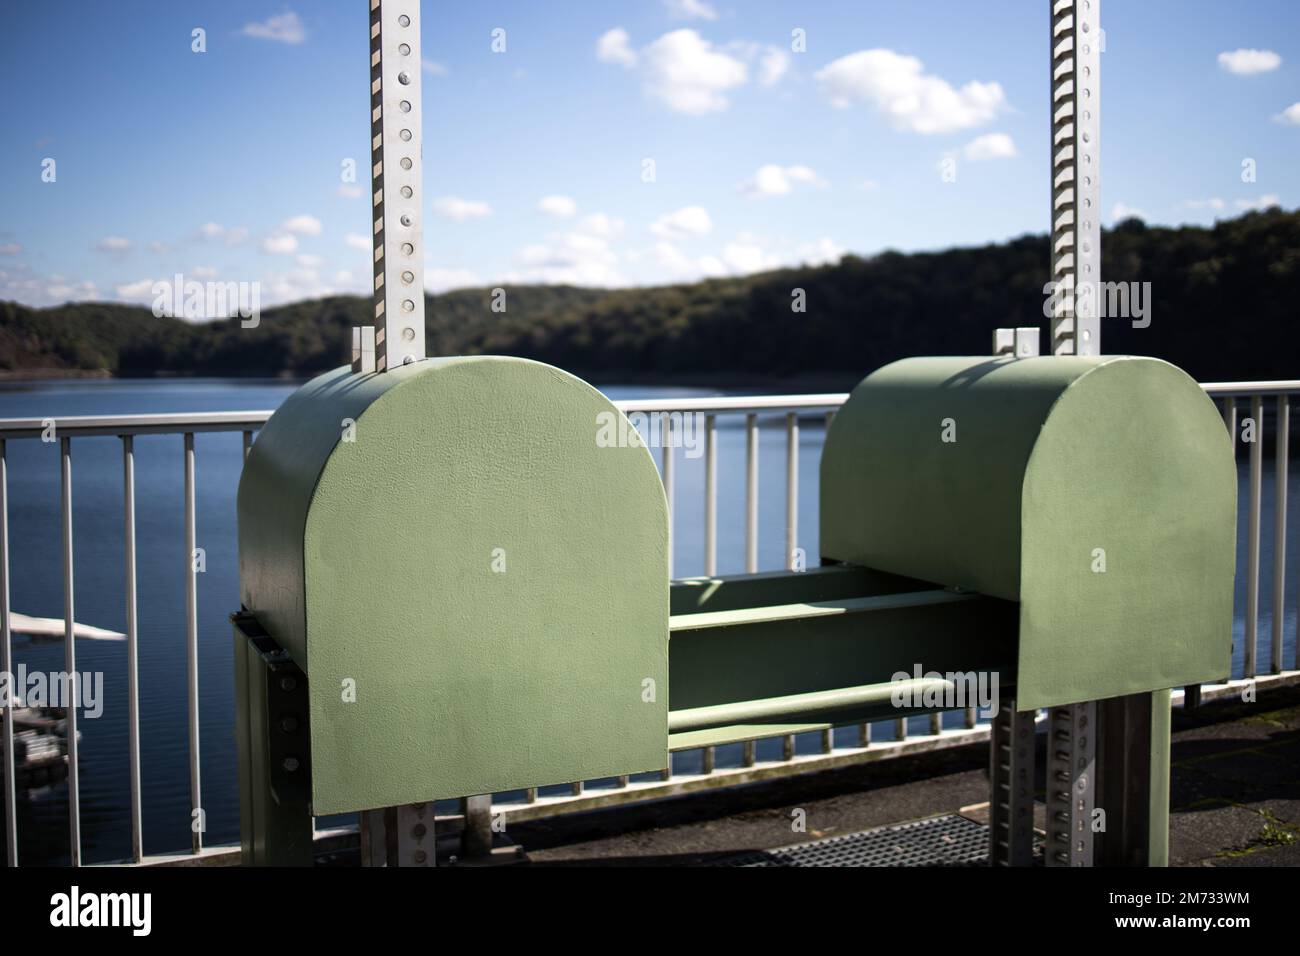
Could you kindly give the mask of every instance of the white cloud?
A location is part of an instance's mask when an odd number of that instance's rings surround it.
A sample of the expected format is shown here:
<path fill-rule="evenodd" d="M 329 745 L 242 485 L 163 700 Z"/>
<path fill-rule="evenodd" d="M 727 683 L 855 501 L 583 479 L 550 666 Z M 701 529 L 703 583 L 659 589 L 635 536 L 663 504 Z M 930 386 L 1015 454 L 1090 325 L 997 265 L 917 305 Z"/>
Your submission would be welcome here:
<path fill-rule="evenodd" d="M 441 63 L 427 59 L 422 59 L 421 65 L 423 72 L 433 76 L 446 76 L 449 71 L 447 67 Z"/>
<path fill-rule="evenodd" d="M 674 242 L 665 239 L 656 243 L 646 251 L 646 261 L 658 267 L 659 274 L 641 277 L 648 281 L 689 281 L 722 276 L 746 275 L 796 264 L 820 265 L 837 261 L 843 256 L 845 250 L 832 240 L 824 237 L 792 248 L 788 241 L 778 243 L 783 251 L 775 251 L 760 237 L 743 232 L 724 245 L 719 253 L 692 257 Z M 629 261 L 640 261 L 640 254 L 628 256 Z"/>
<path fill-rule="evenodd" d="M 305 33 L 297 14 L 292 11 L 281 15 L 270 17 L 267 21 L 247 23 L 241 32 L 247 36 L 291 44 L 299 44 L 305 40 Z"/>
<path fill-rule="evenodd" d="M 218 275 L 218 271 L 215 267 L 205 266 L 196 266 L 189 271 L 193 277 L 200 279 L 209 279 L 214 278 Z"/>
<path fill-rule="evenodd" d="M 629 68 L 636 65 L 638 57 L 629 44 L 629 35 L 625 29 L 618 27 L 609 30 L 598 39 L 596 46 L 596 55 L 599 61 L 617 64 Z"/>
<path fill-rule="evenodd" d="M 128 251 L 132 246 L 132 241 L 124 237 L 116 236 L 108 236 L 101 239 L 97 244 L 97 248 L 101 251 L 116 253 Z"/>
<path fill-rule="evenodd" d="M 790 56 L 784 51 L 776 47 L 769 47 L 760 55 L 759 66 L 759 82 L 761 86 L 768 87 L 773 86 L 778 83 L 788 70 L 790 63 Z"/>
<path fill-rule="evenodd" d="M 322 231 L 322 225 L 319 219 L 305 214 L 286 219 L 280 226 L 281 231 L 306 235 L 320 235 Z"/>
<path fill-rule="evenodd" d="M 945 133 L 987 124 L 1006 107 L 1005 96 L 999 83 L 970 82 L 958 89 L 940 77 L 924 72 L 924 65 L 919 59 L 899 54 L 889 49 L 873 49 L 856 52 L 839 58 L 817 72 L 816 78 L 835 107 L 845 108 L 856 102 L 866 102 L 885 114 L 897 128 L 925 134 Z"/>
<path fill-rule="evenodd" d="M 739 184 L 739 190 L 746 195 L 757 198 L 786 195 L 793 191 L 795 182 L 821 186 L 825 184 L 810 167 L 799 165 L 784 167 L 773 164 L 765 164 L 758 169 L 753 177 Z"/>
<path fill-rule="evenodd" d="M 295 236 L 288 234 L 275 234 L 263 239 L 261 245 L 263 252 L 270 254 L 287 254 L 295 252 L 298 246 L 298 241 Z"/>
<path fill-rule="evenodd" d="M 144 279 L 136 282 L 115 285 L 114 290 L 120 299 L 137 301 L 147 299 L 151 301 L 154 297 L 152 290 L 154 279 Z"/>
<path fill-rule="evenodd" d="M 1274 117 L 1275 121 L 1292 125 L 1300 125 L 1300 101 L 1288 107 L 1281 113 Z"/>
<path fill-rule="evenodd" d="M 89 301 L 102 299 L 94 282 L 72 280 L 60 275 L 45 276 L 35 272 L 25 265 L 17 264 L 0 270 L 0 300 L 12 300 L 35 306 L 57 305 L 70 301 Z"/>
<path fill-rule="evenodd" d="M 578 225 L 578 230 L 606 239 L 614 238 L 622 234 L 625 224 L 623 220 L 611 217 L 603 213 L 595 213 L 584 217 Z"/>
<path fill-rule="evenodd" d="M 433 202 L 433 209 L 438 215 L 458 221 L 463 221 L 491 216 L 491 208 L 487 202 L 470 200 L 452 196 L 445 196 L 437 199 Z"/>
<path fill-rule="evenodd" d="M 312 254 L 301 254 L 296 257 L 296 261 L 301 267 L 312 269 L 317 269 L 325 263 L 321 256 Z"/>
<path fill-rule="evenodd" d="M 213 239 L 225 237 L 227 245 L 234 246 L 239 245 L 249 237 L 249 230 L 244 227 L 235 227 L 227 228 L 214 222 L 208 222 L 199 228 L 199 237 L 205 239 Z"/>
<path fill-rule="evenodd" d="M 424 283 L 425 291 L 437 293 L 455 289 L 477 286 L 482 284 L 479 276 L 470 270 L 462 269 L 432 268 L 426 267 L 424 274 Z"/>
<path fill-rule="evenodd" d="M 989 133 L 976 138 L 966 145 L 963 150 L 964 157 L 970 161 L 980 161 L 998 158 L 1009 158 L 1018 155 L 1015 145 L 1011 137 L 1004 133 Z"/>
<path fill-rule="evenodd" d="M 797 253 L 799 262 L 812 266 L 831 264 L 839 261 L 847 251 L 833 240 L 828 237 L 823 237 L 813 242 L 801 245 Z"/>
<path fill-rule="evenodd" d="M 355 184 L 340 184 L 337 189 L 337 194 L 342 197 L 352 199 L 361 198 L 366 193 L 362 186 Z"/>
<path fill-rule="evenodd" d="M 702 0 L 664 0 L 664 4 L 667 8 L 669 15 L 674 18 L 681 19 L 702 19 L 712 21 L 719 17 L 712 5 Z"/>
<path fill-rule="evenodd" d="M 1239 199 L 1235 201 L 1235 207 L 1244 211 L 1262 211 L 1276 205 L 1280 205 L 1280 199 L 1278 195 L 1274 194 L 1265 194 L 1254 200 Z"/>
<path fill-rule="evenodd" d="M 663 35 L 647 47 L 642 54 L 646 68 L 645 91 L 675 111 L 695 115 L 725 110 L 730 105 L 725 93 L 746 83 L 748 68 L 742 60 L 717 50 L 694 30 L 681 29 Z"/>
<path fill-rule="evenodd" d="M 766 252 L 758 244 L 750 242 L 731 242 L 724 246 L 721 258 L 724 264 L 735 274 L 748 274 L 774 268 L 779 264 L 779 260 L 774 256 Z"/>
<path fill-rule="evenodd" d="M 0 246 L 0 255 L 17 255 L 22 251 L 22 247 L 16 243 L 7 243 Z"/>
<path fill-rule="evenodd" d="M 1242 48 L 1234 51 L 1220 52 L 1217 57 L 1220 67 L 1228 72 L 1238 75 L 1251 75 L 1273 71 L 1281 65 L 1282 58 L 1274 51 Z"/>
<path fill-rule="evenodd" d="M 577 213 L 577 202 L 570 197 L 561 195 L 548 195 L 540 199 L 537 206 L 538 210 L 549 216 L 562 219 L 572 218 Z"/>
<path fill-rule="evenodd" d="M 361 234 L 350 234 L 345 235 L 345 241 L 348 246 L 356 249 L 369 250 L 373 250 L 373 241 L 371 237 Z"/>
<path fill-rule="evenodd" d="M 727 267 L 714 257 L 698 260 L 692 259 L 673 243 L 666 240 L 655 244 L 651 251 L 654 261 L 667 275 L 671 279 L 692 279 L 704 275 L 724 275 Z"/>
<path fill-rule="evenodd" d="M 1112 220 L 1119 221 L 1133 217 L 1141 219 L 1145 219 L 1145 213 L 1140 209 L 1129 206 L 1121 200 L 1113 206 L 1111 214 Z"/>
<path fill-rule="evenodd" d="M 626 284 L 618 269 L 618 255 L 603 238 L 579 233 L 563 233 L 549 236 L 545 242 L 528 245 L 519 251 L 517 258 L 523 267 L 522 271 L 508 277 L 508 281 L 553 283 L 592 286 L 615 286 Z"/>
<path fill-rule="evenodd" d="M 650 231 L 659 238 L 669 240 L 705 235 L 712 231 L 713 225 L 708 212 L 700 206 L 688 206 L 661 217 L 651 224 Z"/>
<path fill-rule="evenodd" d="M 1186 200 L 1184 205 L 1193 209 L 1208 209 L 1216 211 L 1220 211 L 1224 209 L 1226 205 L 1224 200 L 1216 197 L 1203 200 Z"/>

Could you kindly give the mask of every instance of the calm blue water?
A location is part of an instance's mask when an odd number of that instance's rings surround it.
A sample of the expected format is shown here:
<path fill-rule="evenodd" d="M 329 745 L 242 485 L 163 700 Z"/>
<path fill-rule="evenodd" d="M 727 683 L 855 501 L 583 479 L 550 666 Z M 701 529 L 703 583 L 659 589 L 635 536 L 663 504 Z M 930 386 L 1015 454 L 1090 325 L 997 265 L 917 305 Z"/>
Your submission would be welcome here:
<path fill-rule="evenodd" d="M 156 853 L 189 847 L 189 801 L 184 586 L 187 563 L 183 532 L 182 439 L 178 436 L 144 436 L 136 439 L 140 708 L 145 852 Z M 234 504 L 241 460 L 239 434 L 196 436 L 198 545 L 206 550 L 206 572 L 198 576 L 202 790 L 209 844 L 238 842 L 238 802 L 233 731 L 232 640 L 226 616 L 239 606 Z M 273 409 L 296 387 L 280 381 L 219 380 L 0 382 L 0 417 L 54 417 L 78 415 Z M 123 512 L 121 442 L 112 437 L 79 439 L 72 444 L 76 620 L 124 631 Z M 81 641 L 78 645 L 78 670 L 104 672 L 104 714 L 97 720 L 81 719 L 81 792 L 83 857 L 88 863 L 129 857 L 125 644 Z M 12 608 L 19 613 L 60 618 L 64 615 L 59 534 L 59 445 L 21 439 L 8 444 Z M 730 415 L 719 420 L 718 555 L 721 574 L 744 571 L 744 420 Z M 760 569 L 784 566 L 785 436 L 783 415 L 766 420 L 760 439 Z M 67 861 L 67 789 L 61 785 L 20 797 L 20 860 L 26 863 Z M 681 576 L 703 573 L 703 458 L 687 459 L 678 451 L 674 524 L 675 574 Z M 818 552 L 816 507 L 819 452 L 824 434 L 818 417 L 801 422 L 799 543 L 814 560 Z M 1259 670 L 1270 666 L 1273 471 L 1265 463 Z M 15 662 L 43 672 L 63 669 L 63 643 L 32 644 L 21 638 L 15 642 Z M 609 386 L 603 390 L 614 399 L 719 395 L 723 392 L 693 389 Z M 1300 468 L 1293 465 L 1288 539 L 1294 556 L 1300 529 Z M 1293 649 L 1297 571 L 1294 563 L 1288 577 L 1287 648 Z M 1238 613 L 1234 673 L 1240 673 L 1244 622 Z M 1244 528 L 1246 500 L 1244 455 L 1240 519 Z M 1244 607 L 1244 574 L 1238 574 L 1238 609 Z M 1237 563 L 1245 568 L 1244 542 Z"/>

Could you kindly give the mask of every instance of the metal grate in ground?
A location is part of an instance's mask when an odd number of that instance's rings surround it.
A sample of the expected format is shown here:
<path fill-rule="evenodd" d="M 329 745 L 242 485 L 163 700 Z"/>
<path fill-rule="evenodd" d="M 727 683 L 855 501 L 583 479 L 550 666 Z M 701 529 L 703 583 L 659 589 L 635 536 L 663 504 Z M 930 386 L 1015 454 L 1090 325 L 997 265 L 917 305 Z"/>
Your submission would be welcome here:
<path fill-rule="evenodd" d="M 974 866 L 987 864 L 988 854 L 988 831 L 984 825 L 954 814 L 764 851 L 749 851 L 713 861 L 706 865 L 737 867 L 862 867 L 885 866 Z"/>

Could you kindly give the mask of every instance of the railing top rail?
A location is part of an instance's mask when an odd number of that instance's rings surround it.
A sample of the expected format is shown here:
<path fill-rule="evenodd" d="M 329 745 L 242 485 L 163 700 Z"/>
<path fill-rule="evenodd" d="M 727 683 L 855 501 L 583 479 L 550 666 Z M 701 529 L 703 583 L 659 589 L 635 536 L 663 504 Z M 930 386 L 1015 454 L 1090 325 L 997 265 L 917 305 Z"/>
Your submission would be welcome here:
<path fill-rule="evenodd" d="M 59 437 L 112 436 L 198 432 L 231 432 L 255 430 L 263 426 L 272 414 L 272 410 L 173 413 L 0 419 L 0 440 L 38 437 L 45 433 L 52 419 Z M 848 393 L 805 394 L 693 397 L 618 400 L 613 403 L 623 412 L 689 412 L 722 413 L 757 412 L 772 410 L 833 410 L 847 401 Z M 1300 380 L 1257 381 L 1200 383 L 1210 396 L 1250 396 L 1300 393 Z"/>
<path fill-rule="evenodd" d="M 1263 380 L 1257 381 L 1206 383 L 1200 383 L 1202 388 L 1211 396 L 1242 396 L 1284 394 L 1292 394 L 1300 392 L 1300 380 Z"/>
<path fill-rule="evenodd" d="M 174 434 L 188 432 L 215 431 L 239 431 L 260 428 L 272 414 L 271 410 L 229 412 L 194 412 L 93 416 L 50 416 L 46 418 L 22 418 L 0 419 L 0 440 L 40 436 L 45 432 L 49 422 L 53 421 L 60 437 L 104 435 L 119 436 L 155 433 Z"/>
<path fill-rule="evenodd" d="M 787 395 L 715 397 L 618 400 L 613 402 L 623 413 L 638 412 L 738 412 L 780 409 L 827 409 L 839 407 L 847 400 L 848 393 L 823 393 Z"/>

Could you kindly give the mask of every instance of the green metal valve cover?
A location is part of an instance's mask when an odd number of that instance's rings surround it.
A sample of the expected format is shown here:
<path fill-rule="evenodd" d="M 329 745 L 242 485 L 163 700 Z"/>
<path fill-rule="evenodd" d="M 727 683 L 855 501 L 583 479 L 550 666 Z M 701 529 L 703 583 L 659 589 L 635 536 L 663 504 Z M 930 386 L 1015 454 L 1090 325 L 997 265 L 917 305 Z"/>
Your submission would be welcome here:
<path fill-rule="evenodd" d="M 664 493 L 649 451 L 631 442 L 597 441 L 622 416 L 602 394 L 573 376 L 540 363 L 501 357 L 434 358 L 381 374 L 356 375 L 346 367 L 321 375 L 290 396 L 262 430 L 245 465 L 238 496 L 241 602 L 308 676 L 313 813 L 320 815 L 634 773 L 667 767 L 668 520 Z"/>
<path fill-rule="evenodd" d="M 822 556 L 1020 602 L 1016 702 L 1022 710 L 1162 689 L 1223 678 L 1229 671 L 1235 562 L 1236 474 L 1229 436 L 1212 401 L 1188 375 L 1162 360 L 1132 357 L 961 358 L 910 358 L 884 367 L 861 381 L 833 422 L 822 456 L 820 534 Z"/>

